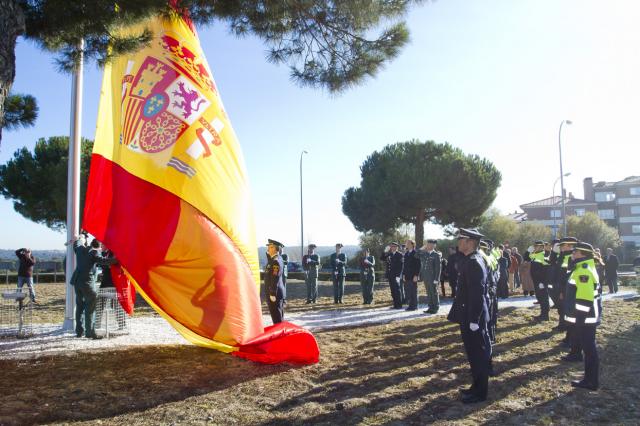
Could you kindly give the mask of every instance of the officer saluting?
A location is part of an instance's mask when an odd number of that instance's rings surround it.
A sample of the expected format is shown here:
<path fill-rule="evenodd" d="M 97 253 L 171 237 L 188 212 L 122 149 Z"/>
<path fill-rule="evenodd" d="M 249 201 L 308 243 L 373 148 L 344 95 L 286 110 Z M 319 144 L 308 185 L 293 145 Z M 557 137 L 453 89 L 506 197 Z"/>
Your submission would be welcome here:
<path fill-rule="evenodd" d="M 284 301 L 286 294 L 283 278 L 283 261 L 278 251 L 285 246 L 281 243 L 269 238 L 267 246 L 267 254 L 268 262 L 264 273 L 265 288 L 267 303 L 272 320 L 274 324 L 282 322 L 284 317 Z"/>
<path fill-rule="evenodd" d="M 381 256 L 381 260 L 386 262 L 386 276 L 389 282 L 391 294 L 393 301 L 393 309 L 401 309 L 403 304 L 402 299 L 402 294 L 400 290 L 401 286 L 401 277 L 403 269 L 404 259 L 403 255 L 398 250 L 398 242 L 391 242 Z"/>
<path fill-rule="evenodd" d="M 584 353 L 585 372 L 583 380 L 577 381 L 572 381 L 572 386 L 593 390 L 597 390 L 599 385 L 599 362 L 595 339 L 596 327 L 600 324 L 602 308 L 601 301 L 601 288 L 593 257 L 594 251 L 591 245 L 580 241 L 575 246 L 572 256 L 575 264 L 567 285 L 566 291 L 567 303 L 566 321 L 574 324 L 576 333 L 581 342 Z"/>
<path fill-rule="evenodd" d="M 458 248 L 464 256 L 459 263 L 458 291 L 448 316 L 448 320 L 459 324 L 464 345 L 470 365 L 473 379 L 471 387 L 466 389 L 461 389 L 463 403 L 481 402 L 487 399 L 491 349 L 487 325 L 489 318 L 487 300 L 487 270 L 481 256 L 478 252 L 478 246 L 483 235 L 476 230 L 472 230 L 460 228 L 458 235 Z"/>

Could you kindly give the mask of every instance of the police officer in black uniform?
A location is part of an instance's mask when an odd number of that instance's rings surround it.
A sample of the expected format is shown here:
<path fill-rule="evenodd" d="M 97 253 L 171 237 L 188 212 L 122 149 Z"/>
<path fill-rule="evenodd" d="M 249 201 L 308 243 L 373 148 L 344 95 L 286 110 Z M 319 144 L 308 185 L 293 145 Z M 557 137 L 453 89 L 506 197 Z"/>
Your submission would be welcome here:
<path fill-rule="evenodd" d="M 282 322 L 284 318 L 284 301 L 286 296 L 286 292 L 283 280 L 283 261 L 278 251 L 283 248 L 283 244 L 269 238 L 267 246 L 267 254 L 268 262 L 264 273 L 265 288 L 267 303 L 272 320 L 274 324 Z"/>
<path fill-rule="evenodd" d="M 461 390 L 463 403 L 474 403 L 486 400 L 488 391 L 488 383 L 491 353 L 491 346 L 487 326 L 489 319 L 487 296 L 487 271 L 484 263 L 478 251 L 479 241 L 484 236 L 476 230 L 460 228 L 458 235 L 458 246 L 460 251 L 464 256 L 459 263 L 458 291 L 448 316 L 448 320 L 459 324 L 464 345 L 470 365 L 473 379 L 471 387 Z"/>
<path fill-rule="evenodd" d="M 415 242 L 412 240 L 407 240 L 405 245 L 406 249 L 404 256 L 404 264 L 402 273 L 403 277 L 405 294 L 408 305 L 407 311 L 412 311 L 417 310 L 418 304 L 418 298 L 417 287 L 419 276 L 420 276 L 421 262 L 415 249 Z"/>
<path fill-rule="evenodd" d="M 398 250 L 399 246 L 397 242 L 393 242 L 388 245 L 388 250 L 385 250 L 381 256 L 381 260 L 386 262 L 386 276 L 389 282 L 391 294 L 393 301 L 393 309 L 402 309 L 403 302 L 402 301 L 402 294 L 400 290 L 401 286 L 401 278 L 404 261 L 403 255 Z"/>

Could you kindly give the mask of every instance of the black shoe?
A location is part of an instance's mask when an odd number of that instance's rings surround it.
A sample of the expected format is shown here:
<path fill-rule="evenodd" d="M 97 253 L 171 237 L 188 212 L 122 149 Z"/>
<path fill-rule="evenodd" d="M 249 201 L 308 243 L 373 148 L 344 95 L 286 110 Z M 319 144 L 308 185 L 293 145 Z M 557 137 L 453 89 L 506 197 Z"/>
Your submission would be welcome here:
<path fill-rule="evenodd" d="M 561 360 L 565 362 L 582 362 L 583 360 L 583 356 L 580 354 L 574 354 L 570 353 L 566 355 L 562 357 L 561 356 Z"/>
<path fill-rule="evenodd" d="M 481 397 L 477 395 L 473 394 L 467 394 L 469 395 L 464 395 L 462 398 L 462 402 L 466 404 L 482 402 L 486 400 L 486 397 Z"/>
<path fill-rule="evenodd" d="M 309 300 L 308 300 L 304 303 L 306 304 L 310 304 L 313 303 Z"/>
<path fill-rule="evenodd" d="M 594 391 L 598 389 L 598 385 L 587 382 L 585 380 L 582 380 L 578 381 L 572 381 L 571 384 L 573 387 L 582 388 Z"/>
<path fill-rule="evenodd" d="M 418 308 L 413 308 L 409 307 L 404 310 L 406 311 L 416 311 L 417 309 Z"/>
<path fill-rule="evenodd" d="M 76 332 L 76 336 L 77 338 L 81 338 L 83 336 L 83 332 Z"/>
<path fill-rule="evenodd" d="M 86 335 L 86 337 L 94 340 L 99 340 L 103 338 L 103 336 L 99 336 L 95 334 L 88 334 L 90 335 Z"/>

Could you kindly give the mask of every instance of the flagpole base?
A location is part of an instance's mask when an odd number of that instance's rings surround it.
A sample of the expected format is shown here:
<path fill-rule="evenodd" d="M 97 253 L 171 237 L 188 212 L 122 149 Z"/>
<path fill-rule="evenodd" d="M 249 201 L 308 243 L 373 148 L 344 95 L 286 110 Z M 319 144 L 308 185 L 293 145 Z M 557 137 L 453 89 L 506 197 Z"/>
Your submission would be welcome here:
<path fill-rule="evenodd" d="M 73 319 L 65 318 L 65 319 L 62 326 L 63 331 L 68 332 L 74 331 L 74 321 Z"/>

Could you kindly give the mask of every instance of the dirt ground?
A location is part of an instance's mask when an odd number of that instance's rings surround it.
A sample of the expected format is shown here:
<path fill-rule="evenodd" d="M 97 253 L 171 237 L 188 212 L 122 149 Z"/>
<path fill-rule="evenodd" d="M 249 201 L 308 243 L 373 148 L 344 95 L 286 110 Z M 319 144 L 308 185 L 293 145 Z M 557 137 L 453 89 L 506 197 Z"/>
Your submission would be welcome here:
<path fill-rule="evenodd" d="M 637 424 L 640 417 L 640 386 L 637 381 L 640 371 L 640 301 L 606 301 L 603 325 L 599 328 L 597 337 L 601 362 L 601 389 L 597 392 L 572 389 L 569 380 L 581 377 L 582 364 L 568 364 L 560 361 L 562 334 L 550 331 L 553 323 L 534 324 L 535 309 L 515 309 L 501 312 L 499 342 L 495 349 L 495 367 L 499 375 L 491 380 L 489 400 L 484 403 L 468 406 L 459 402 L 457 389 L 468 384 L 468 368 L 457 327 L 438 317 L 315 332 L 321 351 L 321 363 L 307 367 L 259 365 L 217 352 L 185 345 L 131 348 L 104 352 L 78 352 L 65 356 L 45 356 L 30 360 L 0 360 L 2 400 L 0 407 L 0 424 L 60 423 L 81 422 L 124 425 L 137 424 L 382 424 L 386 425 L 415 424 Z M 325 309 L 334 307 L 329 299 L 313 308 L 294 298 L 291 285 L 289 309 Z M 354 286 L 349 285 L 346 306 L 361 302 Z M 380 301 L 388 297 L 382 286 L 375 296 Z M 322 286 L 323 294 L 330 290 L 330 286 Z"/>

